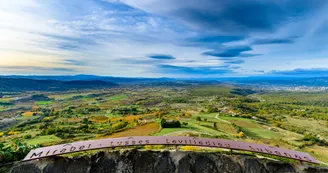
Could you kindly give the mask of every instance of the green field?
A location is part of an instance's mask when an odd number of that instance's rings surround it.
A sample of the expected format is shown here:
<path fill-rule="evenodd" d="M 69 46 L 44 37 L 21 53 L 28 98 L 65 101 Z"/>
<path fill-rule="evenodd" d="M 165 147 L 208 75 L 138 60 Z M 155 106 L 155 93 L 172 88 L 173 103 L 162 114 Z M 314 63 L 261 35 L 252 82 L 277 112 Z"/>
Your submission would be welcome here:
<path fill-rule="evenodd" d="M 128 98 L 127 96 L 123 94 L 119 94 L 119 95 L 112 96 L 108 99 L 112 101 L 117 101 L 124 100 Z"/>
<path fill-rule="evenodd" d="M 193 128 L 184 127 L 182 128 L 164 128 L 159 132 L 154 134 L 154 136 L 162 136 L 177 132 L 197 132 L 197 129 Z"/>
<path fill-rule="evenodd" d="M 61 139 L 53 135 L 48 135 L 44 136 L 39 136 L 35 138 L 30 140 L 26 140 L 25 142 L 30 145 L 46 144 L 47 143 L 57 143 L 63 140 L 61 140 Z"/>
<path fill-rule="evenodd" d="M 39 101 L 38 100 L 37 105 L 41 106 L 42 105 L 52 105 L 53 102 L 51 101 Z"/>
<path fill-rule="evenodd" d="M 25 98 L 20 102 L 14 102 L 10 105 L 0 105 L 0 115 L 4 123 L 0 124 L 0 142 L 9 145 L 13 144 L 13 140 L 17 139 L 23 143 L 33 145 L 40 144 L 46 146 L 77 141 L 91 140 L 115 137 L 151 135 L 160 136 L 169 135 L 220 138 L 278 146 L 302 151 L 315 152 L 314 156 L 324 162 L 328 162 L 328 157 L 325 152 L 320 152 L 328 149 L 328 102 L 320 98 L 328 98 L 328 93 L 322 92 L 307 93 L 280 91 L 282 92 L 263 91 L 256 93 L 249 89 L 236 88 L 226 85 L 198 85 L 190 86 L 148 86 L 144 87 L 138 86 L 121 87 L 103 90 L 94 89 L 85 91 L 75 90 L 64 92 L 28 92 L 16 93 L 10 98 Z M 32 95 L 42 95 L 45 101 L 34 101 Z M 162 122 L 173 122 L 174 126 L 163 126 Z"/>

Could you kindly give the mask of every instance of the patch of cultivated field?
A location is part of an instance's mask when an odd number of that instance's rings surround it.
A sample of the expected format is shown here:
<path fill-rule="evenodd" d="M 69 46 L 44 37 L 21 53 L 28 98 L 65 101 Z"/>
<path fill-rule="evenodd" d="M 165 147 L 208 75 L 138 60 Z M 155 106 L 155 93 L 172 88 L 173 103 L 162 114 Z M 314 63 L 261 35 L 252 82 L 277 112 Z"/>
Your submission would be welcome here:
<path fill-rule="evenodd" d="M 279 133 L 269 129 L 268 127 L 262 126 L 256 123 L 256 121 L 244 118 L 230 117 L 223 116 L 219 118 L 221 118 L 235 124 L 240 127 L 243 132 L 249 137 L 258 138 L 279 138 L 280 136 L 280 134 Z"/>
<path fill-rule="evenodd" d="M 237 132 L 235 128 L 236 127 L 234 127 L 230 124 L 223 122 L 218 122 L 216 128 L 221 131 L 231 134 L 237 134 Z"/>
<path fill-rule="evenodd" d="M 116 95 L 109 97 L 109 100 L 113 101 L 117 101 L 124 100 L 128 98 L 125 94 L 118 94 L 120 95 Z"/>
<path fill-rule="evenodd" d="M 30 145 L 45 144 L 58 143 L 61 141 L 62 141 L 62 139 L 54 135 L 46 135 L 44 136 L 39 136 L 35 138 L 28 140 L 25 141 L 26 143 Z"/>
<path fill-rule="evenodd" d="M 197 129 L 190 127 L 181 127 L 179 128 L 164 128 L 159 132 L 154 134 L 154 136 L 162 136 L 167 135 L 173 133 L 186 131 L 190 132 L 195 131 L 196 133 Z"/>
<path fill-rule="evenodd" d="M 135 128 L 126 130 L 116 133 L 113 134 L 108 136 L 100 137 L 103 138 L 114 138 L 121 137 L 138 136 L 149 136 L 157 132 L 158 132 L 159 128 L 159 124 L 157 123 L 151 123 L 140 126 L 138 126 Z"/>
<path fill-rule="evenodd" d="M 317 159 L 322 162 L 328 163 L 328 147 L 320 146 L 313 146 L 304 150 L 309 153 L 309 154 L 313 156 Z"/>
<path fill-rule="evenodd" d="M 213 121 L 218 122 L 218 120 L 214 117 L 219 113 L 211 113 L 207 114 L 201 114 L 193 115 L 194 119 L 196 117 L 201 117 L 203 120 L 205 118 L 209 121 Z"/>
<path fill-rule="evenodd" d="M 248 136 L 250 137 L 261 138 L 279 138 L 280 136 L 280 134 L 271 130 L 266 129 L 262 128 L 241 128 L 244 133 Z"/>
<path fill-rule="evenodd" d="M 52 101 L 38 101 L 37 104 L 38 106 L 47 105 L 52 105 Z"/>
<path fill-rule="evenodd" d="M 258 128 L 259 126 L 255 121 L 248 119 L 244 118 L 232 117 L 225 116 L 221 116 L 220 118 L 228 121 L 232 123 L 234 123 L 239 126 L 241 127 L 250 128 Z"/>
<path fill-rule="evenodd" d="M 108 120 L 109 118 L 105 116 L 93 116 L 89 118 L 89 121 L 93 122 L 102 123 L 108 122 Z"/>
<path fill-rule="evenodd" d="M 26 116 L 33 116 L 33 113 L 35 112 L 25 112 L 21 115 Z"/>
<path fill-rule="evenodd" d="M 206 127 L 199 124 L 196 123 L 198 122 L 193 123 L 195 122 L 188 122 L 188 126 L 192 127 L 193 128 L 197 129 L 202 132 L 205 133 L 212 135 L 221 135 L 226 133 L 224 133 L 219 131 L 212 128 Z"/>
<path fill-rule="evenodd" d="M 326 122 L 322 121 L 320 121 L 309 119 L 299 119 L 288 117 L 287 119 L 287 123 L 296 126 L 304 128 L 309 132 L 313 133 L 314 134 L 319 134 L 323 136 L 327 139 L 328 139 L 328 127 L 326 126 Z"/>

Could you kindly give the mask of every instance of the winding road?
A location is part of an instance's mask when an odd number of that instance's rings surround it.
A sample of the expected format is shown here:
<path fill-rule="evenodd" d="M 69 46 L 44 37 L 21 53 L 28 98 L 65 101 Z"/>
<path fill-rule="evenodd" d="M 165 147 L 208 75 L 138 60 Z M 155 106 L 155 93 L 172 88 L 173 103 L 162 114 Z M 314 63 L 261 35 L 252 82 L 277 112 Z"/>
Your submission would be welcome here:
<path fill-rule="evenodd" d="M 218 117 L 219 116 L 219 112 L 215 117 L 217 119 L 221 121 L 225 122 L 229 124 L 233 124 L 232 123 L 226 120 L 224 120 Z"/>

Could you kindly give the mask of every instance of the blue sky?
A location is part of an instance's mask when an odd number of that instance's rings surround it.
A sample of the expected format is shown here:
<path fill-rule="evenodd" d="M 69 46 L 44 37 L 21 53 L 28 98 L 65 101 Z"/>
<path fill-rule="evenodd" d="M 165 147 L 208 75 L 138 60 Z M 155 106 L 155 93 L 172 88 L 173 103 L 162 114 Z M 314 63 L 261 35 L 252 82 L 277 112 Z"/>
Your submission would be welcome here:
<path fill-rule="evenodd" d="M 22 74 L 26 75 L 37 74 L 49 75 L 84 74 L 135 77 L 187 77 L 204 78 L 264 75 L 277 76 L 328 76 L 328 20 L 327 16 L 328 6 L 328 1 L 322 0 L 212 0 L 99 0 L 12 0 L 0 2 L 0 74 Z"/>

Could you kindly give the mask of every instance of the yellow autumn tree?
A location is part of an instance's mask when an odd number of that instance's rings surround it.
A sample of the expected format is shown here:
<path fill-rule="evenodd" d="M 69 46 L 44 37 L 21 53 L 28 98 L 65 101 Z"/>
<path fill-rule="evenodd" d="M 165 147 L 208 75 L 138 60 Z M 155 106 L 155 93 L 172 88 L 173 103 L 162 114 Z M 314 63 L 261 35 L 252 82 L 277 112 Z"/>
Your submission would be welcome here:
<path fill-rule="evenodd" d="M 240 138 L 245 138 L 246 136 L 244 132 L 240 131 L 237 136 Z"/>

